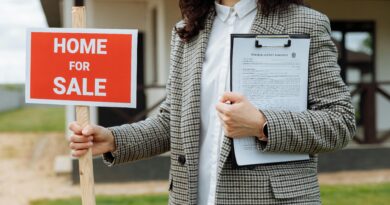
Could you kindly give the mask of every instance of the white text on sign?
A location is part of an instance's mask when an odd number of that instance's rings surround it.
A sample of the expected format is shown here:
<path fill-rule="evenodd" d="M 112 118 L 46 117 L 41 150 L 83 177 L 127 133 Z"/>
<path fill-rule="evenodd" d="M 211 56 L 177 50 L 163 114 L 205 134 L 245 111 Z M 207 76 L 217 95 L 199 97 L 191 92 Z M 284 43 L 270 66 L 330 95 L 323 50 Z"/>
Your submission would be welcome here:
<path fill-rule="evenodd" d="M 107 80 L 103 78 L 89 79 L 94 81 L 92 89 L 88 88 L 88 78 L 83 78 L 80 80 L 74 77 L 69 80 L 60 76 L 55 78 L 53 82 L 55 87 L 53 89 L 54 93 L 58 95 L 72 95 L 74 94 L 80 96 L 94 96 L 105 97 L 107 92 L 105 92 Z M 76 54 L 74 53 L 85 54 L 96 54 L 107 55 L 106 47 L 107 39 L 88 39 L 90 40 L 72 38 L 68 39 L 64 38 L 59 39 L 54 37 L 54 53 L 59 53 L 63 54 L 67 53 Z M 69 63 L 69 71 L 85 71 L 89 72 L 91 64 L 89 62 L 71 61 Z"/>
<path fill-rule="evenodd" d="M 69 64 L 69 70 L 84 71 L 91 71 L 89 70 L 90 64 L 89 62 L 70 61 Z"/>
<path fill-rule="evenodd" d="M 59 53 L 59 51 L 63 54 L 67 53 L 76 54 L 74 53 L 87 54 L 97 54 L 106 55 L 108 51 L 104 50 L 107 48 L 106 42 L 107 44 L 107 39 L 93 39 L 93 38 L 88 40 L 83 38 L 81 39 L 72 38 L 68 39 L 64 38 L 58 39 L 59 38 L 54 38 L 54 53 Z"/>
<path fill-rule="evenodd" d="M 88 79 L 83 77 L 81 82 L 82 83 L 78 82 L 77 78 L 71 78 L 70 82 L 67 82 L 65 78 L 61 77 L 57 77 L 53 80 L 56 87 L 53 90 L 56 94 L 61 95 L 65 95 L 63 94 L 70 95 L 75 94 L 79 96 L 98 96 L 103 97 L 107 95 L 104 91 L 105 87 L 106 79 L 94 79 L 94 87 L 91 92 L 88 89 Z"/>

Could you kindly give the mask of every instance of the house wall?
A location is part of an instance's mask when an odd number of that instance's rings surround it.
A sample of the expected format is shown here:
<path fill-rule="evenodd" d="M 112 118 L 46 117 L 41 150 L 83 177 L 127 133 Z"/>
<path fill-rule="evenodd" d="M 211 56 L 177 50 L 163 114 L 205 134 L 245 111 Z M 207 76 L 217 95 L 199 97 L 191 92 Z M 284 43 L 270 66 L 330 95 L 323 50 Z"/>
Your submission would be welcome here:
<path fill-rule="evenodd" d="M 174 25 L 180 18 L 180 11 L 178 7 L 178 0 L 85 0 L 87 11 L 87 23 L 88 27 L 99 28 L 135 28 L 145 33 L 145 83 L 148 85 L 152 84 L 165 85 L 169 72 L 169 65 L 170 43 L 171 31 Z M 313 8 L 327 14 L 331 20 L 375 20 L 377 28 L 376 36 L 377 44 L 376 46 L 377 50 L 376 60 L 377 66 L 377 79 L 380 81 L 390 81 L 390 58 L 388 58 L 390 51 L 390 17 L 390 1 L 384 0 L 329 0 L 325 1 L 321 0 L 306 0 Z M 378 129 L 381 131 L 390 129 L 390 124 L 387 116 L 390 116 L 390 103 L 382 97 L 378 95 L 377 106 L 377 113 Z M 147 89 L 147 107 L 151 106 L 164 97 L 165 93 L 164 89 Z M 70 8 L 73 1 L 63 0 L 63 21 L 65 27 L 71 27 L 71 17 Z M 157 31 L 153 31 L 151 13 L 153 9 L 157 9 Z M 153 37 L 152 32 L 158 32 L 156 45 L 151 44 Z M 390 92 L 390 86 L 383 86 L 383 88 Z M 152 78 L 155 72 L 157 72 L 157 79 Z M 158 52 L 152 52 L 155 48 Z M 154 65 L 157 65 L 157 69 L 154 69 Z M 153 53 L 157 53 L 156 57 Z"/>
<path fill-rule="evenodd" d="M 8 111 L 9 110 L 16 109 L 22 107 L 23 104 L 24 106 L 24 94 L 23 92 L 11 91 L 4 89 L 0 88 L 0 97 L 1 101 L 0 106 L 0 112 Z"/>
<path fill-rule="evenodd" d="M 169 64 L 170 44 L 171 32 L 174 25 L 180 18 L 180 13 L 178 5 L 178 0 L 85 0 L 86 11 L 87 15 L 87 28 L 107 28 L 130 29 L 137 29 L 145 34 L 145 60 L 144 81 L 146 85 L 165 85 L 168 78 L 169 70 Z M 150 88 L 146 90 L 147 107 L 151 107 L 159 101 L 165 96 L 165 89 Z M 64 27 L 71 27 L 71 9 L 73 1 L 67 0 L 62 0 L 62 14 Z M 154 8 L 157 12 L 156 24 L 157 26 L 156 32 L 152 26 L 152 11 Z M 70 121 L 74 119 L 74 107 L 68 106 L 67 111 Z M 157 33 L 156 45 L 152 44 L 153 40 L 153 32 Z M 97 121 L 97 115 L 92 113 L 92 117 Z M 155 72 L 157 72 L 157 79 L 154 79 Z M 155 70 L 154 65 L 158 65 Z M 152 114 L 157 113 L 157 109 Z"/>
<path fill-rule="evenodd" d="M 145 80 L 146 84 L 156 83 L 163 86 L 167 81 L 169 68 L 170 39 L 173 26 L 180 18 L 180 14 L 177 0 L 92 0 L 86 0 L 85 3 L 87 10 L 87 26 L 91 28 L 118 28 L 123 29 L 127 28 L 136 29 L 145 33 L 146 37 L 145 46 L 146 66 Z M 157 31 L 152 31 L 152 9 L 157 9 Z M 157 61 L 158 69 L 157 68 L 158 76 L 157 82 L 153 82 L 152 79 L 154 69 L 152 67 L 154 61 Z M 152 32 L 157 32 L 157 45 L 155 46 L 151 44 L 152 40 Z M 157 49 L 158 56 L 153 56 L 153 48 Z"/>
<path fill-rule="evenodd" d="M 390 81 L 390 57 L 389 59 L 390 51 L 390 1 L 386 0 L 331 0 L 307 0 L 307 1 L 311 7 L 324 13 L 332 20 L 372 20 L 376 22 L 376 54 L 377 74 L 376 76 L 378 81 Z M 378 124 L 377 127 L 379 131 L 390 130 L 390 106 L 390 102 L 383 97 L 379 95 L 377 97 L 377 120 Z M 386 91 L 390 93 L 390 86 L 383 86 Z"/>
<path fill-rule="evenodd" d="M 149 84 L 165 85 L 167 81 L 169 73 L 169 68 L 171 32 L 174 26 L 180 19 L 180 13 L 178 5 L 178 0 L 148 0 L 148 11 L 147 26 L 148 24 L 147 40 L 146 55 L 150 58 L 147 58 L 146 66 L 147 66 L 145 83 Z M 159 101 L 165 97 L 165 89 L 157 88 L 152 88 L 145 91 L 148 98 L 147 102 L 147 106 L 150 107 L 154 105 Z M 152 13 L 154 8 L 157 13 L 156 31 L 153 28 L 153 22 Z M 153 32 L 157 32 L 157 42 L 153 45 Z M 158 77 L 156 82 L 153 82 L 153 77 L 155 71 Z M 154 114 L 159 110 L 155 109 L 150 115 Z M 156 52 L 157 56 L 152 55 Z M 157 52 L 153 51 L 157 48 Z"/>

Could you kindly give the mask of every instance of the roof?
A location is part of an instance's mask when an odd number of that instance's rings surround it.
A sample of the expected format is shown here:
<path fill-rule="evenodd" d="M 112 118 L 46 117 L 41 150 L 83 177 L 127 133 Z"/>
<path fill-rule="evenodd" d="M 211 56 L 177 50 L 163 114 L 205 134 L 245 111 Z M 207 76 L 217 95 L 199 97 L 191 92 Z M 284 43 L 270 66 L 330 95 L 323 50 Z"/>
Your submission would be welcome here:
<path fill-rule="evenodd" d="M 60 0 L 40 0 L 44 13 L 46 17 L 47 22 L 49 27 L 62 27 L 63 25 L 62 26 L 61 11 Z"/>

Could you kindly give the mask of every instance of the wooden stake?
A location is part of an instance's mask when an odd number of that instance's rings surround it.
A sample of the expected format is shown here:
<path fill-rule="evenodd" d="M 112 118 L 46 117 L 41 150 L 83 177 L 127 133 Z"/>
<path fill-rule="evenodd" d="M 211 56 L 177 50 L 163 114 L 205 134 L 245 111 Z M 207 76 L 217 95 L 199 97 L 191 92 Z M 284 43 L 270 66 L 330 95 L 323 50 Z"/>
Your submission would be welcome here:
<path fill-rule="evenodd" d="M 94 180 L 93 166 L 92 155 L 92 149 L 89 149 L 87 153 L 79 159 L 79 171 L 81 191 L 82 205 L 95 205 L 96 203 L 95 199 Z M 72 7 L 72 28 L 86 28 L 86 20 L 85 7 Z M 84 128 L 86 126 L 90 123 L 90 116 L 89 107 L 85 106 L 76 106 L 76 118 L 79 125 Z"/>

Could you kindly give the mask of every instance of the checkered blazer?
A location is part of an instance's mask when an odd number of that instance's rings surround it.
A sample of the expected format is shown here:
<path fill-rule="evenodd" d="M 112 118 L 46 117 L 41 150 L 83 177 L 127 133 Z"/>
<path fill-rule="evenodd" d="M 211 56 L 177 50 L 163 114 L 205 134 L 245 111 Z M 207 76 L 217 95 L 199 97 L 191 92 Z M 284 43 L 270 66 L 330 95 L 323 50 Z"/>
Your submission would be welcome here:
<path fill-rule="evenodd" d="M 267 17 L 263 16 L 259 10 L 250 32 L 258 34 L 310 34 L 311 40 L 309 67 L 309 89 L 308 108 L 306 112 L 297 113 L 285 111 L 262 110 L 268 120 L 269 140 L 266 144 L 258 142 L 258 148 L 266 152 L 310 153 L 310 160 L 293 162 L 241 167 L 236 167 L 231 155 L 232 139 L 224 138 L 219 160 L 216 200 L 216 204 L 226 205 L 293 204 L 321 204 L 317 174 L 317 153 L 335 151 L 346 146 L 355 133 L 355 123 L 354 112 L 348 89 L 340 77 L 340 69 L 337 63 L 337 50 L 330 37 L 331 28 L 328 18 L 324 15 L 307 7 L 293 5 L 286 9 L 276 11 Z M 171 49 L 171 65 L 169 79 L 167 85 L 167 98 L 160 108 L 159 114 L 137 123 L 110 128 L 114 136 L 117 150 L 113 153 L 103 155 L 105 162 L 110 166 L 147 158 L 171 151 L 171 165 L 169 181 L 169 204 L 176 205 L 197 204 L 197 180 L 199 153 L 200 119 L 200 88 L 202 68 L 211 28 L 216 12 L 212 10 L 207 18 L 204 30 L 189 42 L 185 43 L 173 31 Z"/>

